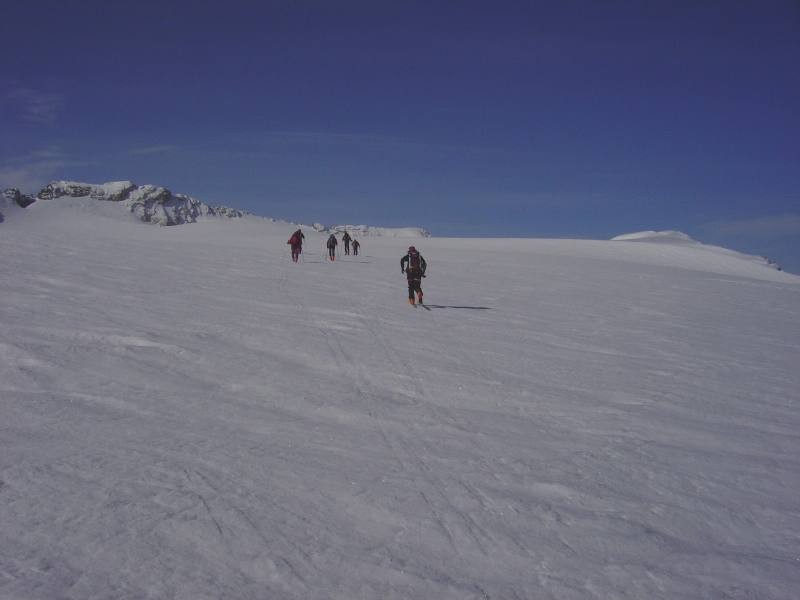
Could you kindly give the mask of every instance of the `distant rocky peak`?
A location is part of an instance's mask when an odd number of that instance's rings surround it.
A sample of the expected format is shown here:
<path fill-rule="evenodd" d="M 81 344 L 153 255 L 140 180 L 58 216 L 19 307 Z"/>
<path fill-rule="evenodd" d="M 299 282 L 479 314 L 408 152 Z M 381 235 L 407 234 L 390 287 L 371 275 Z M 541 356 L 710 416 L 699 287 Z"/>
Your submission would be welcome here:
<path fill-rule="evenodd" d="M 93 184 L 68 181 L 52 181 L 37 194 L 37 198 L 43 200 L 52 200 L 63 196 L 76 197 L 88 197 L 99 200 L 122 201 L 132 191 L 138 187 L 130 181 L 111 182 L 103 184 Z"/>
<path fill-rule="evenodd" d="M 61 180 L 50 182 L 37 195 L 37 199 L 46 201 L 55 200 L 61 197 L 86 198 L 103 201 L 117 202 L 145 222 L 170 226 L 196 222 L 198 218 L 207 216 L 233 218 L 242 217 L 245 213 L 236 209 L 223 206 L 211 206 L 189 196 L 181 194 L 173 194 L 168 188 L 152 185 L 139 186 L 130 181 L 119 181 L 96 184 Z"/>

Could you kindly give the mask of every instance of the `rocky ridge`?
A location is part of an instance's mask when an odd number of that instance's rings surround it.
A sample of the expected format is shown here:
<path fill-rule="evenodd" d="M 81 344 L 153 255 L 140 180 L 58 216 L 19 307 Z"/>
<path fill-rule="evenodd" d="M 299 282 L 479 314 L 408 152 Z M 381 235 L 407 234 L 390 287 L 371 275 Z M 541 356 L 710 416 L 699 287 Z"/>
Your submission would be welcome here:
<path fill-rule="evenodd" d="M 101 201 L 116 202 L 145 222 L 158 225 L 169 226 L 195 222 L 202 217 L 216 217 L 237 218 L 245 215 L 243 211 L 223 206 L 212 206 L 187 195 L 174 193 L 165 187 L 150 185 L 139 186 L 129 181 L 121 181 L 96 184 L 68 181 L 53 181 L 40 190 L 35 197 L 24 195 L 14 188 L 4 190 L 3 196 L 7 204 L 15 204 L 24 208 L 37 201 L 52 201 L 62 197 L 85 198 Z"/>

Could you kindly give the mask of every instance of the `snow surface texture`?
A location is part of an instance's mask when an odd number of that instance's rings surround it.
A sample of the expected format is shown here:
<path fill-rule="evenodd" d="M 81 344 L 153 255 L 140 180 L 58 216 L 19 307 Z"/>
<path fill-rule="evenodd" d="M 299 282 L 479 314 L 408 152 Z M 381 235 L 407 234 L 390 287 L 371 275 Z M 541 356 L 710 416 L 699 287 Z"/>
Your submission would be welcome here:
<path fill-rule="evenodd" d="M 704 246 L 569 240 L 428 239 L 418 244 L 430 267 L 423 285 L 431 310 L 409 307 L 399 263 L 406 244 L 391 238 L 367 239 L 359 257 L 322 258 L 324 235 L 306 229 L 307 249 L 298 265 L 290 262 L 287 240 L 293 229 L 261 219 L 213 220 L 186 227 L 155 228 L 79 203 L 37 202 L 0 225 L 0 598 L 473 599 L 698 599 L 721 598 L 797 599 L 800 577 L 800 278 L 724 250 Z"/>
<path fill-rule="evenodd" d="M 165 226 L 193 223 L 203 217 L 222 217 L 235 218 L 242 217 L 244 212 L 223 206 L 216 207 L 208 205 L 187 195 L 173 193 L 164 187 L 149 185 L 138 186 L 130 181 L 111 182 L 103 184 L 95 184 L 66 181 L 54 181 L 49 184 L 36 195 L 40 201 L 46 201 L 67 198 L 87 198 L 114 202 L 126 208 L 142 221 Z"/>

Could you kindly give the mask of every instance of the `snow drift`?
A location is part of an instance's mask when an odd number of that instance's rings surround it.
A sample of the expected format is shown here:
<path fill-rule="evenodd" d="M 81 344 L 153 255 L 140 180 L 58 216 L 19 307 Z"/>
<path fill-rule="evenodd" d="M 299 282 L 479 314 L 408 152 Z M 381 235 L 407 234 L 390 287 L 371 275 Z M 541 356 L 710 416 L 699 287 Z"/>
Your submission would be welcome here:
<path fill-rule="evenodd" d="M 766 257 L 749 255 L 717 246 L 703 244 L 695 240 L 683 232 L 667 230 L 669 231 L 645 231 L 615 236 L 611 241 L 642 242 L 662 246 L 666 245 L 680 247 L 680 246 L 691 247 L 689 253 L 678 250 L 677 252 L 663 248 L 657 252 L 664 256 L 675 254 L 679 257 L 678 262 L 684 261 L 697 262 L 692 257 L 705 257 L 704 263 L 709 269 L 711 263 L 716 262 L 716 258 L 728 257 L 738 261 L 744 261 L 769 267 L 781 271 L 780 265 Z"/>
<path fill-rule="evenodd" d="M 612 238 L 612 241 L 628 241 L 651 242 L 663 243 L 684 244 L 698 244 L 698 242 L 685 233 L 673 230 L 657 231 L 648 230 L 644 231 L 620 235 Z"/>

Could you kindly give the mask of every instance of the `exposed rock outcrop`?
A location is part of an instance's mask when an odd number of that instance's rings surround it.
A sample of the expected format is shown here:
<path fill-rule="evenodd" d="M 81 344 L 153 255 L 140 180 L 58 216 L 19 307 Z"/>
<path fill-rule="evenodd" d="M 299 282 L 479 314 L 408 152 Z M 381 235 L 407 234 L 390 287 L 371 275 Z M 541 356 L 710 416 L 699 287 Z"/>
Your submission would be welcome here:
<path fill-rule="evenodd" d="M 53 181 L 43 188 L 37 195 L 38 200 L 56 200 L 61 197 L 88 198 L 104 201 L 118 202 L 143 221 L 155 224 L 169 226 L 195 222 L 200 218 L 206 216 L 232 218 L 242 217 L 245 213 L 236 209 L 223 206 L 211 206 L 189 196 L 181 194 L 174 194 L 167 188 L 150 185 L 139 186 L 129 181 L 110 182 L 103 184 L 94 184 L 65 181 Z"/>
<path fill-rule="evenodd" d="M 2 192 L 3 197 L 8 201 L 24 208 L 35 202 L 36 199 L 30 196 L 21 193 L 19 189 L 15 188 L 9 188 Z"/>

